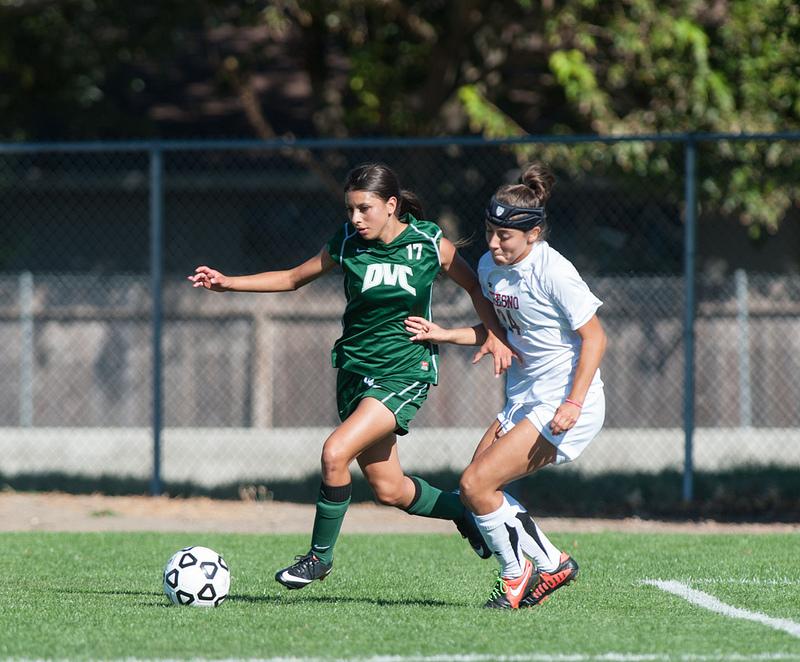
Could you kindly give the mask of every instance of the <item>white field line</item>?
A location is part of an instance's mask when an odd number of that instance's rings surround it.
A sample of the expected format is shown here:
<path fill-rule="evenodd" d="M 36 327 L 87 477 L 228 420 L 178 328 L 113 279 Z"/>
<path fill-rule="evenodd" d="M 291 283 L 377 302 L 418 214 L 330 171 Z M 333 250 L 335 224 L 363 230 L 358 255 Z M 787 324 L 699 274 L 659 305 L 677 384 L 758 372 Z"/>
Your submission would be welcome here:
<path fill-rule="evenodd" d="M 748 578 L 724 577 L 711 578 L 707 577 L 701 578 L 696 578 L 688 577 L 683 579 L 684 583 L 695 585 L 743 585 L 766 586 L 800 586 L 800 578 L 781 577 L 767 579 L 755 577 Z"/>
<path fill-rule="evenodd" d="M 601 653 L 596 655 L 582 654 L 532 654 L 526 655 L 448 654 L 424 656 L 407 656 L 403 655 L 332 659 L 328 658 L 283 657 L 279 658 L 214 660 L 213 662 L 730 662 L 783 662 L 800 660 L 800 656 L 784 654 L 730 654 L 708 655 L 678 654 L 672 655 L 664 654 Z M 157 662 L 186 662 L 177 660 L 160 660 Z M 191 662 L 204 662 L 195 658 Z M 127 659 L 126 662 L 138 662 Z"/>
<path fill-rule="evenodd" d="M 553 654 L 537 653 L 513 655 L 472 654 L 410 655 L 394 655 L 340 658 L 308 657 L 234 658 L 207 660 L 203 658 L 190 658 L 191 662 L 784 662 L 800 660 L 800 655 L 778 653 L 744 654 L 731 653 L 709 654 L 641 654 L 609 652 L 594 654 Z M 120 658 L 118 662 L 188 662 L 185 658 L 180 659 L 164 658 L 142 658 L 128 657 Z M 10 662 L 41 662 L 30 658 L 6 658 Z M 49 662 L 68 662 L 58 659 Z"/>
<path fill-rule="evenodd" d="M 310 657 L 231 658 L 209 660 L 197 657 L 176 659 L 170 658 L 137 658 L 133 657 L 119 658 L 115 662 L 199 662 L 788 662 L 800 660 L 800 654 L 770 653 L 740 654 L 736 653 L 704 654 L 638 654 L 609 652 L 594 654 L 551 654 L 537 653 L 513 655 L 463 654 L 419 655 L 396 655 L 338 658 Z M 41 658 L 0 658 L 5 662 L 70 662 L 70 660 L 56 658 L 46 661 Z"/>
<path fill-rule="evenodd" d="M 673 655 L 660 654 L 601 653 L 596 655 L 582 654 L 532 654 L 526 655 L 505 655 L 465 654 L 418 656 L 380 656 L 332 660 L 324 658 L 274 658 L 259 660 L 236 661 L 232 660 L 215 662 L 730 662 L 782 662 L 800 660 L 800 656 L 781 654 L 764 654 L 744 655 L 736 654 L 704 655 L 680 654 Z"/>
<path fill-rule="evenodd" d="M 774 618 L 760 612 L 751 611 L 729 605 L 706 593 L 692 588 L 681 582 L 665 580 L 657 580 L 647 579 L 641 583 L 653 586 L 682 598 L 691 603 L 716 613 L 734 618 L 756 622 L 787 633 L 800 639 L 800 623 L 786 619 Z"/>

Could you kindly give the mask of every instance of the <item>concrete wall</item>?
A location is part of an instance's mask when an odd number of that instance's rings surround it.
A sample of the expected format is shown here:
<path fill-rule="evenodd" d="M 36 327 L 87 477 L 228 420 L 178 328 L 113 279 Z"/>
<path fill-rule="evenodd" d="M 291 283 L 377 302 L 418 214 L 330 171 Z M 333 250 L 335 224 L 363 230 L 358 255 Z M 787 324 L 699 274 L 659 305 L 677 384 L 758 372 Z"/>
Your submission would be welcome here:
<path fill-rule="evenodd" d="M 165 481 L 191 481 L 204 487 L 235 482 L 259 482 L 268 484 L 270 480 L 297 479 L 319 473 L 319 453 L 330 428 L 309 427 L 262 430 L 247 428 L 188 428 L 166 429 L 163 434 L 162 476 Z M 50 428 L 40 429 L 0 428 L 0 474 L 58 472 L 86 476 L 129 476 L 147 479 L 152 471 L 152 444 L 149 430 L 142 428 Z M 683 463 L 683 432 L 679 429 L 608 429 L 604 430 L 577 461 L 555 470 L 575 470 L 588 474 L 608 472 L 657 472 L 667 469 L 681 470 Z M 696 430 L 694 459 L 696 470 L 718 470 L 747 465 L 774 465 L 800 467 L 800 429 L 704 429 Z M 482 428 L 418 428 L 397 442 L 401 461 L 407 471 L 463 470 L 484 430 Z"/>

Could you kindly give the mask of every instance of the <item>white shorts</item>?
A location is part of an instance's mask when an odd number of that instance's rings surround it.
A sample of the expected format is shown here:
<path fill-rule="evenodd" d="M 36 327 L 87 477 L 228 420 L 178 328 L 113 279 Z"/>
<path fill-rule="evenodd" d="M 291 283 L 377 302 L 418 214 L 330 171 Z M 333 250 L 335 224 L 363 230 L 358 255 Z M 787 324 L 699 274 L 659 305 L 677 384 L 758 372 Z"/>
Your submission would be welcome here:
<path fill-rule="evenodd" d="M 585 449 L 601 430 L 605 416 L 605 400 L 603 386 L 600 384 L 591 386 L 588 392 L 579 417 L 574 427 L 560 435 L 553 435 L 549 425 L 561 401 L 540 402 L 508 401 L 504 409 L 496 416 L 504 433 L 507 432 L 526 417 L 546 440 L 556 447 L 556 465 L 575 460 Z"/>

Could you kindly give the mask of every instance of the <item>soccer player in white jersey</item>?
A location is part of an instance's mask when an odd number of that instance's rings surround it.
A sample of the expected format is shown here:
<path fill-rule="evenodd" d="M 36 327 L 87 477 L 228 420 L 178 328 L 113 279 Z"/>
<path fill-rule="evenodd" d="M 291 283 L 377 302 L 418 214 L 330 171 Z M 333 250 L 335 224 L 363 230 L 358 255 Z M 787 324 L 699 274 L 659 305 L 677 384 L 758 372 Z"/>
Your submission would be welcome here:
<path fill-rule="evenodd" d="M 606 347 L 606 335 L 595 313 L 602 302 L 594 296 L 571 263 L 548 245 L 545 207 L 555 179 L 547 167 L 537 162 L 526 167 L 518 183 L 499 187 L 486 209 L 485 225 L 489 251 L 479 260 L 478 275 L 485 296 L 491 300 L 512 346 L 521 361 L 514 361 L 507 374 L 506 404 L 482 438 L 460 481 L 461 499 L 474 514 L 478 528 L 502 566 L 486 608 L 517 608 L 537 605 L 557 589 L 575 579 L 579 566 L 569 555 L 557 549 L 519 504 L 502 492 L 503 486 L 548 465 L 574 461 L 601 430 L 605 413 L 605 401 L 599 366 Z M 405 324 L 413 339 L 468 345 L 480 344 L 486 333 L 482 326 L 446 329 L 420 317 L 409 317 Z"/>

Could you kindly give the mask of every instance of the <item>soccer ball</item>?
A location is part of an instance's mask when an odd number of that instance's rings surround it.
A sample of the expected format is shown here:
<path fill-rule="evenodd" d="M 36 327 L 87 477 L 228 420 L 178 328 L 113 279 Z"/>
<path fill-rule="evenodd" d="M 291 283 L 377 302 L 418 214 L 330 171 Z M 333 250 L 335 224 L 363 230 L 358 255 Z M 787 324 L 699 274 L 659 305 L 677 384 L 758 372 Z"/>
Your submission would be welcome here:
<path fill-rule="evenodd" d="M 163 571 L 163 584 L 164 592 L 173 604 L 203 607 L 217 607 L 227 598 L 230 584 L 230 574 L 228 566 L 220 554 L 206 547 L 192 546 L 177 551 L 168 561 Z"/>

